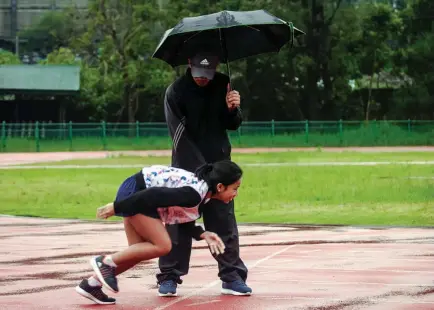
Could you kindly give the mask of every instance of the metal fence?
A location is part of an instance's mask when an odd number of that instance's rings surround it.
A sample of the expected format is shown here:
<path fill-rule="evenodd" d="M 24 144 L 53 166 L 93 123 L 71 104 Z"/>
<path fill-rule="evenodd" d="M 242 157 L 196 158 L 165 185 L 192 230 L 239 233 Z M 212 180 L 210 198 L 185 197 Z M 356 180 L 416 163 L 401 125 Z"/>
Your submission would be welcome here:
<path fill-rule="evenodd" d="M 387 121 L 308 121 L 294 122 L 288 121 L 244 122 L 238 130 L 229 132 L 233 147 L 300 147 L 313 146 L 320 147 L 343 146 L 399 146 L 422 145 L 434 145 L 434 121 L 399 120 Z M 108 123 L 104 122 L 96 123 L 10 123 L 2 122 L 0 130 L 1 135 L 0 150 L 4 152 L 82 151 L 89 150 L 134 150 L 167 149 L 172 147 L 166 123 Z"/>

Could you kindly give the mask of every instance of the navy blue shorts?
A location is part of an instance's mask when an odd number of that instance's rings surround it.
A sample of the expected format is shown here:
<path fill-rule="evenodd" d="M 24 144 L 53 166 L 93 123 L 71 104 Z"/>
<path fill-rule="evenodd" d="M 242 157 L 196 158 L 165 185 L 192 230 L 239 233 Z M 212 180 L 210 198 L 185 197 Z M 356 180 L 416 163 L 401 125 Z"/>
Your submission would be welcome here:
<path fill-rule="evenodd" d="M 140 174 L 136 174 L 129 177 L 121 184 L 117 192 L 115 199 L 115 201 L 120 201 L 125 199 L 137 192 L 144 189 L 145 188 L 144 183 L 139 185 L 137 181 L 139 177 L 143 178 L 144 177 Z M 117 216 L 126 217 L 134 215 L 138 213 L 130 213 L 121 212 L 114 214 Z"/>
<path fill-rule="evenodd" d="M 126 179 L 120 186 L 117 192 L 115 200 L 118 201 L 126 199 L 137 191 L 136 189 L 137 185 L 136 178 L 134 175 Z"/>

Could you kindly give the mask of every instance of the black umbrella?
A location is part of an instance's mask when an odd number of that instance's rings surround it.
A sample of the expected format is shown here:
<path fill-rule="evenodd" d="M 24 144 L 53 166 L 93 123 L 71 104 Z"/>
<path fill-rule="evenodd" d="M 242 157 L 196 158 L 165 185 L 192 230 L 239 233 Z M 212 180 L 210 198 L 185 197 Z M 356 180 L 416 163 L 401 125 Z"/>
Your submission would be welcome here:
<path fill-rule="evenodd" d="M 188 64 L 188 59 L 196 53 L 204 50 L 213 52 L 220 58 L 220 62 L 227 64 L 228 73 L 230 77 L 229 62 L 240 59 L 264 53 L 277 52 L 289 41 L 292 45 L 295 37 L 305 33 L 294 27 L 291 22 L 287 22 L 263 10 L 253 11 L 224 11 L 213 14 L 184 18 L 174 27 L 166 31 L 152 57 L 163 60 L 173 67 Z"/>

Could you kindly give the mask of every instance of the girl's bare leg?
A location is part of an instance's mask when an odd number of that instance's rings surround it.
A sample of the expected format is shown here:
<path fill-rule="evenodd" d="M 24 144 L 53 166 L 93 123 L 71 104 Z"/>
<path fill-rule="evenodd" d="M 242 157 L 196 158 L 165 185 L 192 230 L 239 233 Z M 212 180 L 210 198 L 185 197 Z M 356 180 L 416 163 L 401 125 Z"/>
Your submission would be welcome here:
<path fill-rule="evenodd" d="M 171 249 L 171 241 L 161 221 L 162 220 L 152 218 L 140 214 L 126 218 L 129 223 L 137 234 L 130 233 L 131 238 L 137 240 L 137 235 L 141 238 L 143 242 L 133 244 L 126 249 L 106 257 L 100 256 L 91 260 L 91 263 L 99 279 L 103 284 L 114 292 L 118 292 L 117 280 L 114 275 L 127 270 L 139 262 L 166 255 Z M 119 272 L 116 270 L 119 265 Z"/>
<path fill-rule="evenodd" d="M 103 293 L 101 289 L 102 283 L 98 280 L 98 276 L 95 274 L 88 278 L 89 279 L 84 279 L 76 288 L 76 292 L 82 296 L 91 300 L 98 304 L 116 304 L 116 299 L 109 297 Z M 138 243 L 145 242 L 145 240 L 137 233 L 132 225 L 128 220 L 129 219 L 124 218 L 124 227 L 128 243 L 128 245 L 132 245 Z M 125 264 L 120 265 L 116 268 L 115 273 L 117 275 L 133 267 L 137 262 L 132 261 Z"/>
<path fill-rule="evenodd" d="M 161 221 L 162 220 L 152 218 L 139 214 L 134 216 L 126 218 L 132 226 L 137 234 L 144 240 L 148 240 L 142 242 L 133 244 L 124 250 L 111 255 L 113 262 L 117 265 L 121 265 L 128 262 L 138 262 L 166 255 L 171 249 L 171 241 L 164 226 Z"/>
<path fill-rule="evenodd" d="M 145 242 L 145 239 L 144 239 L 137 233 L 132 225 L 128 219 L 129 218 L 125 218 L 123 219 L 124 225 L 124 229 L 126 234 L 127 240 L 129 246 L 139 243 Z M 115 274 L 118 275 L 131 268 L 141 261 L 132 261 L 127 263 L 121 264 L 116 267 Z M 93 275 L 94 280 L 98 281 L 98 278 L 96 274 Z"/>

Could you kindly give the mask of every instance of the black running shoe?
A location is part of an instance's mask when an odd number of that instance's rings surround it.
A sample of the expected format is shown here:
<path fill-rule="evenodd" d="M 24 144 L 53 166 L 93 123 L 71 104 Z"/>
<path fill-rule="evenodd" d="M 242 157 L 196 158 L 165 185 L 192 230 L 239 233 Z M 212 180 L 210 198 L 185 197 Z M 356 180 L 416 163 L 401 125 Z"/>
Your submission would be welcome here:
<path fill-rule="evenodd" d="M 115 267 L 110 266 L 106 264 L 103 262 L 104 256 L 99 256 L 92 258 L 90 261 L 92 267 L 98 277 L 98 280 L 106 287 L 112 291 L 116 293 L 119 291 L 118 286 L 117 280 L 115 274 Z"/>
<path fill-rule="evenodd" d="M 90 286 L 87 279 L 83 279 L 79 285 L 75 287 L 76 292 L 82 296 L 91 300 L 98 304 L 107 305 L 116 303 L 116 299 L 107 296 L 102 290 L 102 286 Z"/>

